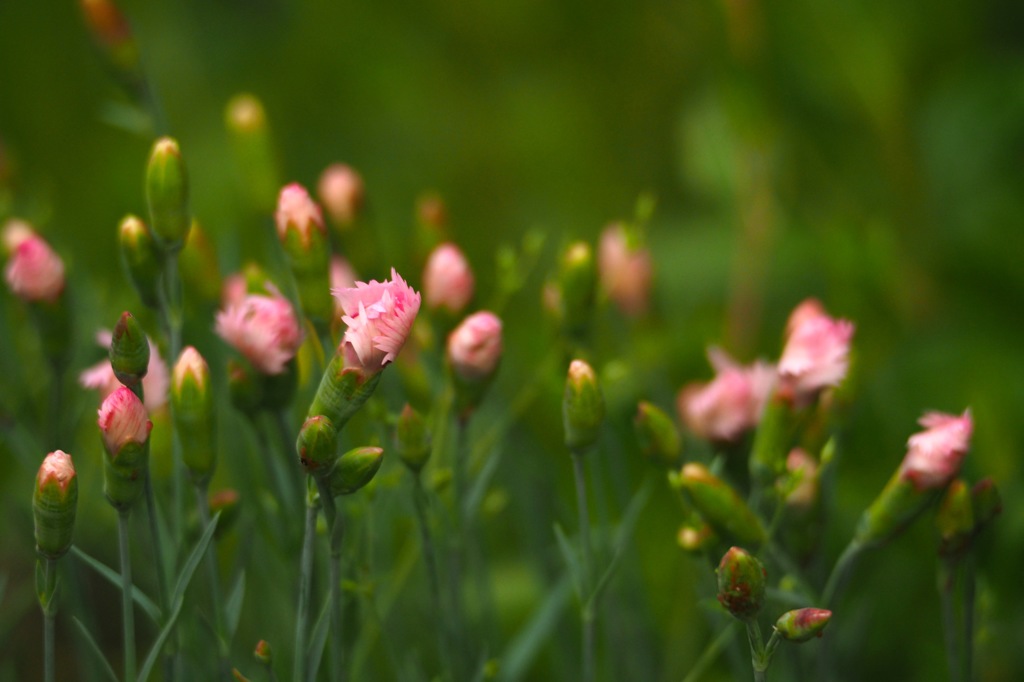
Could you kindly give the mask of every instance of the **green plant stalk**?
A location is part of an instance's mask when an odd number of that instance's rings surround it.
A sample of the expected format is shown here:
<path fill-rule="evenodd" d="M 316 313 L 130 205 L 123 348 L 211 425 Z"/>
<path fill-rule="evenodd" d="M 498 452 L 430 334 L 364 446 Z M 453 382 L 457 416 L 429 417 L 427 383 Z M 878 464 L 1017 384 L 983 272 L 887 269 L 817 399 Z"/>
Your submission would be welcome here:
<path fill-rule="evenodd" d="M 123 637 L 124 645 L 124 680 L 131 681 L 136 680 L 136 657 L 134 623 L 132 596 L 132 582 L 129 540 L 129 530 L 130 509 L 120 510 L 118 515 L 119 549 L 122 584 Z"/>
<path fill-rule="evenodd" d="M 265 437 L 258 437 L 260 453 L 263 461 L 267 476 L 277 488 L 278 498 L 282 501 L 282 505 L 285 515 L 297 513 L 299 509 L 299 503 L 296 497 L 295 490 L 297 486 L 290 484 L 295 482 L 294 474 L 287 469 L 297 469 L 297 467 L 286 467 L 283 458 L 276 453 L 270 443 L 269 433 Z M 257 435 L 261 433 L 259 421 L 254 414 L 251 422 Z M 294 452 L 294 441 L 283 448 L 280 452 L 285 453 Z M 288 546 L 291 546 L 292 537 L 288 537 Z M 265 428 L 270 428 L 265 423 Z"/>
<path fill-rule="evenodd" d="M 294 649 L 293 682 L 305 682 L 306 676 L 306 641 L 308 634 L 309 606 L 314 554 L 314 544 L 316 529 L 316 519 L 319 512 L 319 505 L 318 498 L 314 497 L 311 492 L 307 492 L 307 504 L 304 529 L 304 535 L 300 566 L 299 589 Z"/>
<path fill-rule="evenodd" d="M 471 664 L 472 656 L 467 619 L 462 597 L 463 567 L 465 548 L 466 520 L 465 516 L 467 455 L 464 446 L 466 426 L 466 419 L 460 416 L 457 420 L 453 470 L 454 514 L 449 576 L 452 611 L 453 631 L 459 653 L 458 670 L 453 671 L 453 675 L 459 678 L 471 676 L 462 667 Z"/>
<path fill-rule="evenodd" d="M 166 574 L 164 562 L 163 537 L 159 530 L 156 516 L 157 512 L 150 470 L 147 466 L 145 473 L 145 499 L 147 514 L 147 521 L 154 554 L 154 562 L 157 570 L 158 594 L 160 608 L 165 614 L 170 612 L 170 606 L 168 594 L 169 589 L 166 580 Z M 169 650 L 165 655 L 163 666 L 164 679 L 168 682 L 172 682 L 175 678 L 175 654 Z M 139 391 L 141 394 L 141 383 Z"/>
<path fill-rule="evenodd" d="M 229 653 L 225 635 L 224 624 L 225 620 L 218 573 L 215 544 L 211 550 L 206 552 L 204 558 L 209 586 L 211 604 L 214 620 L 214 629 L 217 641 L 219 677 L 227 680 L 231 673 L 228 657 Z M 208 501 L 208 481 L 196 481 L 195 486 L 198 513 L 203 528 L 208 527 L 211 519 Z"/>
<path fill-rule="evenodd" d="M 847 581 L 851 572 L 865 547 L 854 540 L 846 547 L 834 566 L 822 594 L 822 608 L 831 608 Z"/>
<path fill-rule="evenodd" d="M 344 647 L 341 592 L 340 588 L 341 578 L 341 547 L 343 535 L 343 520 L 338 511 L 327 480 L 317 477 L 316 482 L 319 490 L 322 507 L 329 534 L 329 589 L 330 611 L 330 635 L 332 639 L 332 649 L 330 658 L 331 672 L 331 679 L 336 681 L 344 678 Z"/>
<path fill-rule="evenodd" d="M 571 453 L 573 464 L 579 519 L 583 592 L 581 596 L 581 608 L 580 613 L 582 629 L 582 682 L 592 682 L 595 678 L 595 645 L 596 607 L 593 582 L 593 562 L 590 541 L 590 524 L 587 500 L 585 472 L 582 452 L 575 450 Z"/>
<path fill-rule="evenodd" d="M 975 566 L 973 555 L 969 554 L 964 561 L 963 570 L 963 596 L 964 646 L 963 664 L 964 668 L 963 679 L 968 682 L 973 679 L 974 620 L 974 610 L 976 593 Z"/>
<path fill-rule="evenodd" d="M 43 606 L 44 624 L 44 682 L 55 682 L 55 628 L 56 606 L 55 602 L 56 564 L 55 560 L 47 558 L 44 564 L 44 575 L 46 602 Z"/>
<path fill-rule="evenodd" d="M 766 660 L 764 647 L 760 628 L 756 621 L 752 619 L 745 622 L 746 629 L 751 652 L 751 658 L 755 682 L 766 682 L 767 678 L 766 672 L 769 661 Z"/>
<path fill-rule="evenodd" d="M 413 472 L 413 494 L 415 510 L 421 538 L 421 543 L 429 578 L 431 594 L 436 615 L 440 625 L 437 632 L 438 636 L 439 656 L 446 671 L 451 674 L 451 654 L 450 650 L 451 632 L 448 614 L 442 603 L 442 595 L 436 554 L 430 529 L 427 511 L 427 499 L 420 472 Z"/>
<path fill-rule="evenodd" d="M 735 635 L 736 630 L 733 622 L 730 622 L 704 650 L 682 682 L 698 682 L 701 678 L 706 670 L 718 657 L 724 648 L 731 642 Z"/>

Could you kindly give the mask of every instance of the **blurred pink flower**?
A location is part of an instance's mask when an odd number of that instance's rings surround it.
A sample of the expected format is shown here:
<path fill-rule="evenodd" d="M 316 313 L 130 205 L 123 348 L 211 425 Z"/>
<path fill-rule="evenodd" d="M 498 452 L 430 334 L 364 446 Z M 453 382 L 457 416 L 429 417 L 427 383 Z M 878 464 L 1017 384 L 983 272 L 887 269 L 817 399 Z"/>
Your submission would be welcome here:
<path fill-rule="evenodd" d="M 0 238 L 2 241 L 5 253 L 9 255 L 14 253 L 19 245 L 28 238 L 35 236 L 35 232 L 28 223 L 20 219 L 12 218 L 5 223 Z"/>
<path fill-rule="evenodd" d="M 329 274 L 331 290 L 337 290 L 351 288 L 356 285 L 357 275 L 349 262 L 343 256 L 335 255 L 331 257 Z M 339 297 L 335 297 L 335 315 L 340 318 L 344 314 Z"/>
<path fill-rule="evenodd" d="M 237 350 L 260 372 L 270 375 L 279 374 L 284 370 L 286 363 L 294 357 L 302 341 L 302 333 L 290 302 L 275 291 L 271 296 L 250 293 L 239 302 L 232 303 L 216 314 L 215 332 Z"/>
<path fill-rule="evenodd" d="M 831 386 L 837 386 L 845 377 L 848 369 L 850 344 L 854 331 L 854 324 L 846 320 L 836 320 L 827 315 L 817 302 L 810 298 L 795 309 L 787 325 L 787 338 L 778 367 L 780 379 L 784 386 L 793 393 L 798 403 L 805 402 L 821 389 Z"/>
<path fill-rule="evenodd" d="M 248 283 L 244 274 L 240 273 L 235 273 L 224 278 L 221 290 L 221 305 L 225 309 L 233 305 L 240 304 L 243 302 L 248 293 Z"/>
<path fill-rule="evenodd" d="M 680 417 L 694 433 L 703 438 L 719 441 L 732 441 L 759 422 L 765 405 L 775 386 L 777 377 L 775 366 L 759 361 L 747 367 L 740 366 L 720 349 L 711 348 L 707 351 L 709 360 L 716 372 L 715 378 L 709 383 L 692 383 L 684 387 L 678 396 L 677 404 Z"/>
<path fill-rule="evenodd" d="M 805 508 L 809 508 L 817 501 L 819 494 L 818 471 L 818 462 L 804 450 L 800 448 L 794 448 L 789 453 L 786 460 L 786 469 L 791 474 L 801 471 L 799 483 L 790 491 L 785 500 L 787 505 Z"/>
<path fill-rule="evenodd" d="M 453 313 L 458 313 L 468 304 L 473 295 L 474 287 L 474 275 L 462 251 L 454 243 L 446 242 L 436 247 L 429 256 L 423 273 L 423 293 L 428 308 L 435 309 L 442 307 Z"/>
<path fill-rule="evenodd" d="M 331 289 L 340 302 L 344 313 L 342 320 L 348 327 L 342 342 L 346 365 L 357 367 L 369 372 L 376 372 L 395 359 L 410 332 L 420 306 L 421 297 L 391 268 L 391 280 L 380 282 L 372 280 L 368 283 L 357 282 L 354 288 Z"/>
<path fill-rule="evenodd" d="M 317 190 L 320 200 L 326 208 L 332 220 L 337 224 L 346 226 L 351 224 L 355 219 L 363 203 L 364 185 L 362 178 L 356 171 L 347 165 L 337 163 L 329 166 L 323 171 L 320 177 Z"/>
<path fill-rule="evenodd" d="M 106 450 L 114 457 L 127 442 L 144 443 L 148 438 L 152 425 L 145 407 L 131 389 L 123 386 L 107 396 L 98 411 L 98 423 Z"/>
<path fill-rule="evenodd" d="M 310 197 L 306 189 L 297 183 L 291 183 L 282 188 L 279 195 L 275 217 L 279 240 L 285 242 L 289 228 L 297 230 L 300 236 L 301 243 L 305 248 L 311 244 L 312 230 L 316 229 L 325 234 L 325 230 L 321 210 Z"/>
<path fill-rule="evenodd" d="M 942 488 L 959 473 L 962 460 L 968 449 L 973 429 L 973 419 L 968 409 L 959 416 L 936 412 L 928 412 L 918 421 L 926 430 L 913 435 L 908 439 L 908 451 L 900 467 L 900 476 L 905 480 L 909 480 L 919 490 Z"/>
<path fill-rule="evenodd" d="M 8 240 L 16 245 L 5 269 L 5 278 L 13 293 L 26 301 L 43 301 L 54 302 L 60 295 L 65 287 L 64 266 L 62 261 L 44 239 L 33 233 L 26 234 L 16 229 L 12 232 L 8 232 Z"/>
<path fill-rule="evenodd" d="M 637 316 L 642 314 L 648 309 L 652 276 L 651 253 L 645 248 L 630 245 L 627 233 L 623 225 L 617 223 L 609 226 L 602 233 L 599 244 L 598 263 L 601 284 L 609 297 L 626 316 Z"/>
<path fill-rule="evenodd" d="M 166 405 L 170 380 L 168 367 L 161 357 L 157 346 L 147 337 L 150 350 L 147 372 L 142 381 L 145 407 L 152 413 Z M 84 388 L 98 390 L 104 399 L 122 386 L 114 374 L 108 357 L 82 372 L 79 376 L 79 382 Z M 96 339 L 99 346 L 110 349 L 112 334 L 109 330 L 102 330 L 97 333 Z"/>
<path fill-rule="evenodd" d="M 502 324 L 500 319 L 491 312 L 481 311 L 468 316 L 448 337 L 447 351 L 449 360 L 455 373 L 464 380 L 471 382 L 482 380 L 493 374 L 496 369 L 502 353 Z"/>

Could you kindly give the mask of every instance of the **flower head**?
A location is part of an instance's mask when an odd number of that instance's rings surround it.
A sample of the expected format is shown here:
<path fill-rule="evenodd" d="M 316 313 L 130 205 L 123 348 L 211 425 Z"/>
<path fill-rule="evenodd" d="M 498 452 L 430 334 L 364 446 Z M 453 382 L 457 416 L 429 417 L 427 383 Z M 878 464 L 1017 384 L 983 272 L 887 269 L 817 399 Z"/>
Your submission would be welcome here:
<path fill-rule="evenodd" d="M 302 334 L 291 304 L 277 292 L 270 296 L 251 294 L 244 297 L 241 301 L 232 303 L 217 314 L 215 332 L 235 348 L 257 369 L 264 374 L 275 375 L 284 371 L 286 363 L 294 357 L 302 341 Z"/>
<path fill-rule="evenodd" d="M 329 166 L 323 171 L 320 177 L 317 190 L 320 200 L 326 208 L 332 220 L 339 225 L 347 226 L 353 223 L 362 205 L 364 197 L 364 183 L 358 172 L 346 165 L 338 163 Z"/>
<path fill-rule="evenodd" d="M 126 443 L 143 444 L 148 438 L 152 425 L 145 407 L 131 389 L 123 386 L 112 393 L 106 398 L 98 411 L 98 423 L 107 452 L 114 458 Z"/>
<path fill-rule="evenodd" d="M 469 316 L 449 335 L 447 350 L 453 371 L 462 379 L 471 382 L 479 381 L 491 376 L 496 369 L 502 353 L 502 324 L 500 319 L 491 312 L 481 311 Z"/>
<path fill-rule="evenodd" d="M 645 312 L 648 306 L 652 275 L 652 269 L 650 252 L 645 248 L 630 244 L 625 228 L 620 224 L 614 224 L 607 227 L 602 233 L 599 244 L 598 265 L 601 284 L 611 299 L 625 315 L 636 316 Z"/>
<path fill-rule="evenodd" d="M 927 429 L 914 435 L 908 439 L 908 451 L 900 467 L 900 478 L 910 481 L 918 490 L 942 488 L 958 474 L 962 460 L 968 449 L 973 429 L 973 422 L 969 409 L 962 414 L 958 416 L 935 412 L 926 413 L 918 422 Z"/>
<path fill-rule="evenodd" d="M 297 183 L 292 183 L 285 186 L 280 192 L 275 217 L 278 235 L 280 241 L 285 242 L 289 229 L 297 230 L 301 244 L 308 248 L 312 239 L 312 231 L 317 230 L 325 234 L 322 213 L 319 206 L 312 200 L 304 187 Z"/>
<path fill-rule="evenodd" d="M 423 289 L 427 307 L 431 309 L 444 308 L 453 313 L 459 313 L 469 302 L 474 292 L 474 277 L 467 260 L 461 250 L 453 243 L 447 242 L 440 245 L 431 252 L 426 264 L 423 277 Z"/>
<path fill-rule="evenodd" d="M 812 299 L 801 304 L 791 315 L 787 328 L 787 339 L 778 365 L 780 378 L 784 386 L 791 390 L 798 401 L 805 401 L 823 388 L 838 385 L 845 377 L 848 369 L 850 344 L 854 331 L 854 324 L 846 320 L 834 319 L 827 315 L 818 303 Z"/>
<path fill-rule="evenodd" d="M 33 233 L 27 235 L 16 231 L 12 233 L 11 240 L 17 242 L 12 255 L 5 268 L 5 278 L 12 292 L 26 301 L 44 301 L 53 302 L 59 297 L 65 287 L 64 266 L 62 260 L 41 237 Z"/>
<path fill-rule="evenodd" d="M 158 347 L 148 338 L 149 348 L 149 359 L 146 373 L 142 380 L 145 407 L 151 412 L 156 411 L 166 404 L 170 382 L 168 367 L 159 354 Z M 83 371 L 79 376 L 79 382 L 84 388 L 98 390 L 104 399 L 123 385 L 116 377 L 108 357 L 91 367 Z M 102 329 L 95 338 L 100 346 L 109 348 L 112 340 L 112 332 Z"/>
<path fill-rule="evenodd" d="M 391 279 L 380 282 L 372 280 L 368 283 L 357 282 L 355 287 L 331 290 L 340 303 L 344 314 L 341 320 L 348 326 L 342 342 L 346 365 L 358 367 L 371 373 L 376 372 L 395 359 L 409 334 L 420 306 L 421 298 L 392 268 Z"/>
<path fill-rule="evenodd" d="M 765 405 L 776 383 L 776 372 L 774 366 L 760 361 L 746 367 L 740 366 L 720 349 L 710 348 L 708 352 L 709 361 L 717 372 L 714 379 L 707 383 L 692 383 L 683 388 L 678 397 L 678 407 L 681 418 L 694 433 L 703 438 L 719 441 L 734 441 L 745 431 L 755 426 L 759 421 Z"/>

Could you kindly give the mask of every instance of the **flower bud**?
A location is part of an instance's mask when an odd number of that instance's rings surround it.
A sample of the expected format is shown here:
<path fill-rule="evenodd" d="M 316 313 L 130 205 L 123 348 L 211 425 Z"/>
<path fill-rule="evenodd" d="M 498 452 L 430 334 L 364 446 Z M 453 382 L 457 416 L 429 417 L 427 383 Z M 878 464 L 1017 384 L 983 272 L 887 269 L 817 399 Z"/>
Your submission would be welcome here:
<path fill-rule="evenodd" d="M 159 305 L 159 291 L 162 266 L 160 262 L 159 248 L 151 232 L 144 222 L 134 215 L 127 215 L 119 224 L 119 243 L 122 263 L 129 279 L 144 305 L 155 310 Z"/>
<path fill-rule="evenodd" d="M 442 309 L 453 315 L 462 311 L 472 298 L 474 291 L 474 277 L 468 262 L 460 249 L 454 243 L 446 242 L 435 248 L 428 258 L 423 275 L 423 294 L 426 305 L 431 310 Z"/>
<path fill-rule="evenodd" d="M 799 643 L 807 641 L 814 637 L 822 637 L 824 629 L 829 622 L 832 614 L 829 610 L 814 608 L 802 608 L 784 613 L 776 622 L 774 628 L 783 639 Z"/>
<path fill-rule="evenodd" d="M 270 644 L 264 640 L 260 640 L 256 645 L 254 652 L 255 659 L 260 663 L 268 667 L 272 666 L 272 652 Z"/>
<path fill-rule="evenodd" d="M 109 502 L 119 510 L 129 509 L 144 490 L 145 471 L 148 466 L 148 438 L 152 426 L 143 403 L 129 388 L 123 386 L 107 396 L 98 412 L 98 423 L 107 455 L 104 468 L 105 482 L 104 492 Z"/>
<path fill-rule="evenodd" d="M 431 454 L 429 437 L 426 422 L 422 415 L 407 403 L 403 409 L 398 419 L 395 436 L 395 443 L 397 454 L 405 465 L 414 472 L 419 472 L 426 463 Z"/>
<path fill-rule="evenodd" d="M 687 492 L 695 507 L 707 523 L 720 533 L 747 545 L 761 545 L 765 540 L 765 532 L 761 523 L 744 501 L 729 485 L 714 475 L 703 465 L 695 463 L 687 463 L 682 470 L 680 480 L 682 486 Z"/>
<path fill-rule="evenodd" d="M 317 190 L 318 196 L 335 225 L 344 229 L 352 227 L 363 205 L 365 192 L 363 180 L 357 171 L 346 165 L 337 163 L 329 166 L 323 171 L 319 179 Z"/>
<path fill-rule="evenodd" d="M 598 264 L 602 287 L 610 298 L 626 316 L 635 317 L 643 314 L 648 309 L 652 274 L 651 256 L 648 249 L 642 247 L 638 242 L 637 235 L 628 232 L 623 224 L 612 224 L 604 230 L 600 238 Z"/>
<path fill-rule="evenodd" d="M 322 415 L 318 415 L 307 418 L 300 430 L 296 444 L 296 450 L 301 464 L 308 473 L 319 477 L 329 474 L 338 458 L 337 447 L 337 429 L 330 419 Z"/>
<path fill-rule="evenodd" d="M 642 453 L 652 461 L 666 467 L 672 468 L 677 467 L 682 449 L 681 437 L 670 417 L 663 411 L 648 401 L 641 401 L 638 405 L 637 412 L 634 418 L 634 427 L 638 443 Z"/>
<path fill-rule="evenodd" d="M 189 190 L 187 174 L 177 141 L 168 137 L 162 137 L 155 142 L 147 165 L 145 183 L 146 195 L 149 211 L 152 231 L 163 252 L 175 253 L 181 249 L 191 226 L 192 219 L 189 206 Z"/>
<path fill-rule="evenodd" d="M 12 292 L 26 302 L 56 302 L 63 292 L 65 287 L 64 265 L 61 259 L 43 238 L 32 233 L 18 242 L 5 268 L 5 279 Z"/>
<path fill-rule="evenodd" d="M 78 482 L 71 456 L 58 450 L 48 454 L 43 461 L 37 474 L 33 498 L 36 551 L 42 557 L 55 560 L 65 554 L 71 545 L 75 520 L 78 494 Z"/>
<path fill-rule="evenodd" d="M 591 247 L 584 241 L 571 244 L 562 257 L 559 272 L 559 305 L 563 330 L 570 336 L 576 338 L 586 334 L 591 320 L 596 284 L 596 274 Z"/>
<path fill-rule="evenodd" d="M 332 317 L 334 306 L 330 293 L 330 245 L 320 209 L 301 185 L 293 182 L 282 189 L 279 196 L 276 216 L 277 232 L 292 271 L 304 312 L 318 324 L 326 324 Z"/>
<path fill-rule="evenodd" d="M 139 387 L 148 370 L 150 359 L 149 341 L 137 320 L 129 311 L 123 312 L 114 329 L 109 349 L 110 364 L 118 381 L 134 390 Z"/>
<path fill-rule="evenodd" d="M 748 621 L 756 617 L 764 605 L 766 589 L 766 572 L 761 562 L 742 548 L 734 546 L 723 556 L 717 569 L 718 592 L 717 599 L 733 616 L 742 621 Z"/>
<path fill-rule="evenodd" d="M 173 369 L 171 393 L 174 408 L 173 415 L 176 430 L 181 442 L 184 462 L 193 478 L 199 481 L 206 480 L 212 473 L 216 465 L 217 449 L 214 427 L 215 423 L 212 391 L 210 385 L 210 372 L 206 361 L 194 347 L 189 346 L 182 351 Z"/>
<path fill-rule="evenodd" d="M 139 56 L 139 50 L 127 20 L 113 0 L 80 0 L 84 18 L 94 40 L 105 56 L 121 77 L 133 82 L 141 78 Z"/>
<path fill-rule="evenodd" d="M 448 226 L 448 210 L 443 198 L 435 192 L 428 192 L 418 197 L 416 204 L 416 252 L 421 259 L 444 240 Z"/>
<path fill-rule="evenodd" d="M 374 477 L 382 464 L 383 456 L 383 450 L 378 447 L 359 447 L 345 453 L 336 461 L 330 472 L 329 485 L 331 492 L 334 496 L 354 493 L 368 484 Z"/>
<path fill-rule="evenodd" d="M 583 360 L 572 360 L 568 371 L 563 398 L 562 408 L 566 447 L 573 451 L 580 451 L 591 445 L 597 440 L 605 414 L 604 400 L 593 368 Z"/>
<path fill-rule="evenodd" d="M 228 103 L 225 110 L 225 124 L 231 140 L 239 175 L 240 189 L 247 197 L 252 208 L 261 213 L 268 213 L 273 210 L 275 198 L 281 185 L 278 175 L 278 163 L 273 147 L 272 138 L 263 105 L 258 98 L 247 92 L 234 96 Z"/>

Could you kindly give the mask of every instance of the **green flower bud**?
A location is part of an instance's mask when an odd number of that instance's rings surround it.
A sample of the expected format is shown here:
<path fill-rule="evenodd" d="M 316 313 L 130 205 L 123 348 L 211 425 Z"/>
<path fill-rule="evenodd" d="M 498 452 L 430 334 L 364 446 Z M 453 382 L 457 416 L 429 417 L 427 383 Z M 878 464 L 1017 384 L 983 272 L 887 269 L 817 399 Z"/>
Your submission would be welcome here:
<path fill-rule="evenodd" d="M 431 454 L 429 437 L 426 422 L 422 415 L 406 403 L 398 419 L 395 437 L 396 450 L 400 458 L 409 469 L 418 473 L 426 463 Z"/>
<path fill-rule="evenodd" d="M 136 318 L 130 312 L 124 311 L 115 326 L 109 351 L 111 366 L 117 379 L 124 385 L 136 390 L 147 373 L 150 357 L 150 349 L 148 340 Z"/>
<path fill-rule="evenodd" d="M 596 441 L 605 415 L 604 400 L 593 369 L 590 365 L 581 360 L 573 360 L 568 371 L 565 387 L 562 406 L 566 445 L 570 450 L 577 451 L 585 449 Z"/>
<path fill-rule="evenodd" d="M 663 411 L 649 402 L 643 401 L 638 404 L 637 414 L 634 418 L 634 425 L 637 439 L 641 450 L 644 455 L 654 462 L 670 468 L 676 467 L 682 450 L 681 437 L 675 425 L 669 416 Z"/>
<path fill-rule="evenodd" d="M 815 608 L 803 608 L 784 613 L 777 621 L 774 627 L 781 637 L 789 641 L 798 642 L 804 642 L 814 637 L 821 637 L 824 629 L 831 619 L 832 611 Z"/>
<path fill-rule="evenodd" d="M 320 477 L 330 474 L 338 458 L 337 449 L 337 430 L 329 418 L 321 415 L 316 415 L 306 419 L 299 433 L 296 444 L 296 449 L 300 462 L 306 471 L 315 476 Z"/>
<path fill-rule="evenodd" d="M 122 263 L 128 277 L 144 305 L 152 309 L 158 309 L 161 268 L 159 248 L 151 232 L 144 222 L 134 215 L 127 215 L 119 224 L 119 243 Z"/>
<path fill-rule="evenodd" d="M 744 501 L 729 485 L 712 474 L 705 466 L 695 463 L 688 463 L 681 470 L 680 481 L 696 508 L 707 523 L 720 533 L 748 545 L 761 545 L 765 540 L 765 532 L 761 523 Z"/>
<path fill-rule="evenodd" d="M 153 147 L 146 170 L 145 187 L 153 234 L 164 251 L 172 253 L 179 251 L 182 247 L 191 225 L 192 220 L 189 205 L 189 188 L 186 170 L 177 141 L 168 137 L 158 139 Z"/>
<path fill-rule="evenodd" d="M 374 477 L 382 464 L 383 456 L 383 450 L 378 447 L 359 447 L 344 454 L 338 459 L 330 473 L 329 488 L 334 496 L 353 493 L 367 485 Z"/>
<path fill-rule="evenodd" d="M 940 554 L 947 555 L 958 554 L 969 546 L 975 526 L 972 506 L 971 493 L 965 481 L 958 478 L 950 483 L 939 505 L 936 515 L 935 522 L 940 535 Z"/>
<path fill-rule="evenodd" d="M 336 353 L 323 374 L 320 384 L 306 416 L 324 415 L 329 418 L 337 430 L 341 429 L 354 414 L 362 407 L 372 394 L 380 380 L 381 372 L 367 373 L 357 367 L 345 368 L 342 353 Z"/>
<path fill-rule="evenodd" d="M 717 599 L 734 617 L 747 622 L 757 616 L 764 604 L 766 588 L 766 572 L 761 562 L 742 548 L 734 546 L 723 556 L 717 569 L 718 591 Z"/>
<path fill-rule="evenodd" d="M 577 338 L 585 335 L 589 328 L 595 297 L 597 274 L 591 247 L 586 242 L 577 242 L 570 245 L 561 259 L 558 282 L 559 286 L 561 319 L 563 328 L 569 336 Z"/>
<path fill-rule="evenodd" d="M 110 503 L 120 511 L 129 509 L 138 499 L 144 490 L 145 474 L 148 467 L 149 451 L 149 434 L 152 426 L 145 408 L 137 396 L 127 387 L 122 386 L 105 399 L 99 411 L 98 423 L 107 457 L 104 468 L 104 493 Z"/>
<path fill-rule="evenodd" d="M 254 658 L 260 663 L 268 667 L 272 665 L 272 652 L 271 647 L 266 640 L 260 640 L 257 644 L 254 650 Z"/>
<path fill-rule="evenodd" d="M 58 450 L 47 455 L 38 471 L 33 497 L 33 505 L 36 547 L 37 553 L 42 557 L 55 560 L 65 554 L 71 545 L 75 520 L 78 494 L 78 482 L 71 456 Z"/>
<path fill-rule="evenodd" d="M 182 351 L 173 369 L 171 392 L 174 422 L 182 447 L 183 460 L 193 478 L 198 481 L 207 480 L 216 466 L 217 452 L 214 411 L 209 368 L 205 360 L 194 347 L 189 346 Z"/>
<path fill-rule="evenodd" d="M 239 172 L 241 189 L 247 196 L 252 208 L 261 213 L 270 213 L 273 209 L 276 196 L 281 183 L 278 176 L 278 165 L 264 108 L 259 99 L 247 92 L 235 96 L 228 102 L 225 112 L 225 124 L 230 137 Z"/>

